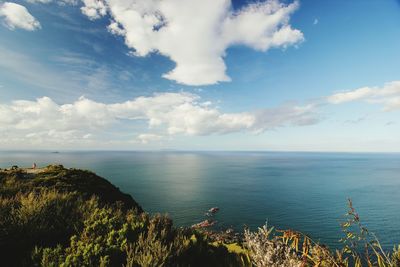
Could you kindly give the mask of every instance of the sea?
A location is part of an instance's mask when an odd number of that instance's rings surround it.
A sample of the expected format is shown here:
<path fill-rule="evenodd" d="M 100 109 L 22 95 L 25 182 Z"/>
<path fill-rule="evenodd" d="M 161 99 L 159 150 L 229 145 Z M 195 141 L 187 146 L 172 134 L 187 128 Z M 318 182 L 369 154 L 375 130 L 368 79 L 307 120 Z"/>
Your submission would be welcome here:
<path fill-rule="evenodd" d="M 250 152 L 220 152 L 160 151 L 143 152 L 119 151 L 89 151 L 85 152 L 61 151 L 56 153 L 51 151 L 30 152 L 24 151 L 2 151 L 0 155 L 0 169 L 14 166 L 29 167 L 35 162 L 39 167 L 51 164 L 61 164 L 69 168 L 88 169 L 109 180 L 123 191 L 130 194 L 149 213 L 169 214 L 176 226 L 190 226 L 207 218 L 206 211 L 212 207 L 219 207 L 219 212 L 214 215 L 217 229 L 233 228 L 237 231 L 242 231 L 246 227 L 256 229 L 266 223 L 278 229 L 292 229 L 303 232 L 315 240 L 334 248 L 340 246 L 339 239 L 344 236 L 339 223 L 344 222 L 347 209 L 347 202 L 350 198 L 364 225 L 378 237 L 385 249 L 392 249 L 394 244 L 400 244 L 400 154 L 358 153 Z"/>

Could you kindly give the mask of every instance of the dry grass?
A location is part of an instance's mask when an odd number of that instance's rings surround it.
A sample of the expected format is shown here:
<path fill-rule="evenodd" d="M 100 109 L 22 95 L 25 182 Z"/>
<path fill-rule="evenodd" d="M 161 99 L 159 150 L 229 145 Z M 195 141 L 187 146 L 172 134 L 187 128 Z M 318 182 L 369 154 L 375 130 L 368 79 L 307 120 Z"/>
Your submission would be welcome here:
<path fill-rule="evenodd" d="M 308 236 L 300 232 L 291 230 L 275 230 L 266 226 L 258 229 L 258 232 L 245 231 L 246 247 L 249 249 L 253 264 L 260 267 L 294 266 L 335 267 L 347 267 L 351 266 L 358 267 L 366 266 L 371 267 L 400 267 L 400 245 L 394 248 L 392 252 L 384 251 L 379 241 L 374 234 L 370 232 L 362 223 L 359 215 L 356 211 L 350 198 L 348 201 L 348 211 L 346 214 L 346 220 L 341 225 L 345 236 L 341 240 L 343 245 L 342 248 L 334 251 L 323 245 L 316 242 Z"/>

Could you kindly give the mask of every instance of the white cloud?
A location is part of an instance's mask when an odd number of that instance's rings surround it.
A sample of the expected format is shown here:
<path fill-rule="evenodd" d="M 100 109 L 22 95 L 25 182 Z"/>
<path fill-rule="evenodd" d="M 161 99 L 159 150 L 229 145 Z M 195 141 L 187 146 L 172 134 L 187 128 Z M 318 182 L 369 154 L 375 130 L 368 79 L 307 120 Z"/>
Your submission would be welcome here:
<path fill-rule="evenodd" d="M 15 3 L 7 2 L 4 3 L 0 3 L 0 17 L 3 21 L 6 27 L 12 30 L 19 28 L 30 31 L 42 28 L 40 24 L 29 12 L 24 6 Z"/>
<path fill-rule="evenodd" d="M 196 95 L 185 93 L 164 93 L 155 95 L 152 97 L 139 97 L 131 101 L 110 105 L 109 108 L 117 117 L 134 120 L 141 119 L 147 120 L 150 128 L 165 127 L 166 132 L 171 135 L 177 134 L 198 135 L 205 135 L 217 133 L 225 133 L 234 132 L 250 128 L 254 122 L 254 118 L 250 114 L 244 113 L 236 113 L 224 114 L 215 108 L 205 107 L 199 102 L 200 98 Z"/>
<path fill-rule="evenodd" d="M 107 9 L 106 4 L 101 0 L 82 0 L 82 1 L 84 5 L 81 9 L 82 13 L 89 17 L 91 19 L 96 19 L 101 17 L 102 16 L 106 15 Z"/>
<path fill-rule="evenodd" d="M 364 101 L 370 103 L 376 103 L 383 104 L 385 111 L 391 111 L 396 109 L 400 109 L 400 81 L 394 81 L 385 83 L 383 87 L 364 87 L 354 90 L 337 93 L 326 98 L 328 102 L 334 104 L 339 104 L 347 102 L 358 101 Z"/>
<path fill-rule="evenodd" d="M 121 27 L 117 22 L 113 21 L 108 25 L 107 29 L 108 29 L 112 34 L 124 36 L 126 33 L 127 32 L 123 29 Z"/>
<path fill-rule="evenodd" d="M 55 2 L 60 5 L 76 5 L 78 4 L 78 0 L 55 0 L 57 1 L 49 0 L 26 0 L 27 2 L 32 3 L 36 3 L 47 4 L 53 2 Z"/>
<path fill-rule="evenodd" d="M 95 137 L 91 134 L 95 132 L 97 137 L 113 129 L 121 129 L 128 125 L 143 122 L 148 123 L 148 129 L 144 129 L 147 133 L 138 134 L 137 139 L 144 143 L 163 140 L 163 135 L 171 136 L 179 134 L 192 136 L 199 135 L 225 134 L 244 131 L 255 133 L 280 127 L 292 125 L 309 125 L 317 122 L 316 115 L 312 106 L 301 107 L 297 106 L 284 106 L 273 109 L 267 109 L 254 112 L 224 113 L 214 106 L 208 104 L 204 105 L 199 96 L 187 93 L 162 93 L 147 97 L 138 97 L 132 100 L 119 103 L 109 104 L 99 103 L 83 97 L 72 103 L 59 105 L 47 97 L 40 98 L 34 101 L 20 100 L 7 104 L 0 104 L 0 143 L 16 140 L 27 142 L 50 142 L 62 144 L 66 142 L 80 141 L 84 142 Z M 133 135 L 134 133 L 126 132 L 122 134 Z"/>
<path fill-rule="evenodd" d="M 149 133 L 147 134 L 141 134 L 137 136 L 137 138 L 140 142 L 144 144 L 148 144 L 150 142 L 158 141 L 162 140 L 163 136 L 154 134 L 149 134 Z"/>
<path fill-rule="evenodd" d="M 270 0 L 249 4 L 238 11 L 234 11 L 230 0 L 188 0 L 184 1 L 180 0 L 85 0 L 81 11 L 91 19 L 96 19 L 109 13 L 113 20 L 108 28 L 113 34 L 124 35 L 126 45 L 133 50 L 136 56 L 146 56 L 151 53 L 159 53 L 169 58 L 176 63 L 175 68 L 162 76 L 186 85 L 205 85 L 230 80 L 226 73 L 226 66 L 224 60 L 226 49 L 234 45 L 244 45 L 259 51 L 266 51 L 273 47 L 286 47 L 300 42 L 304 39 L 301 31 L 292 28 L 289 22 L 290 15 L 298 8 L 298 2 L 286 5 L 276 0 Z"/>
<path fill-rule="evenodd" d="M 39 3 L 46 4 L 52 2 L 52 0 L 27 0 L 27 2 L 32 3 Z"/>

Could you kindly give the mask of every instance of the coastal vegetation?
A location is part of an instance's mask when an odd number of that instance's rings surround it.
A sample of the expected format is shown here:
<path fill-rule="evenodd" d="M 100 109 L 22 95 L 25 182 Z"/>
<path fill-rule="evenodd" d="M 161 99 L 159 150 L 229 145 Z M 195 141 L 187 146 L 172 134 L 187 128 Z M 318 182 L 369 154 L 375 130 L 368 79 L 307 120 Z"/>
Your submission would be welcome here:
<path fill-rule="evenodd" d="M 6 170 L 0 170 L 0 253 L 2 266 L 169 266 L 351 266 L 400 266 L 400 245 L 391 252 L 383 251 L 378 239 L 364 227 L 350 200 L 346 219 L 342 225 L 344 236 L 342 240 L 343 247 L 334 251 L 299 232 L 288 230 L 281 231 L 265 225 L 254 232 L 246 228 L 241 239 L 230 239 L 221 234 L 200 229 L 174 227 L 171 219 L 163 215 L 148 215 L 130 195 L 125 194 L 106 180 L 89 171 L 67 169 L 60 165 L 51 165 L 42 169 L 23 169 L 16 167 Z"/>
<path fill-rule="evenodd" d="M 47 168 L 36 170 L 16 168 L 0 171 L 0 252 L 2 266 L 201 266 L 236 266 L 251 265 L 248 257 L 245 253 L 232 252 L 222 244 L 214 244 L 200 231 L 189 228 L 175 228 L 168 217 L 161 215 L 149 216 L 130 196 L 125 194 L 106 180 L 88 171 L 66 169 L 62 166 L 48 166 Z"/>

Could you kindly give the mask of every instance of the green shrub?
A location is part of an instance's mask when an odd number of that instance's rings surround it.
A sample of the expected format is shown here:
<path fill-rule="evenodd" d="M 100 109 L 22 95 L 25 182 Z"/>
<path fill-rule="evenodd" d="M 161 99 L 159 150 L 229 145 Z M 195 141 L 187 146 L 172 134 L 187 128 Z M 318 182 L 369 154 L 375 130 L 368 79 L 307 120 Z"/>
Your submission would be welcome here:
<path fill-rule="evenodd" d="M 0 249 L 4 254 L 3 259 L 12 261 L 14 259 L 26 258 L 30 250 L 35 246 L 52 246 L 58 244 L 64 244 L 72 234 L 82 228 L 81 221 L 83 215 L 81 211 L 82 201 L 75 193 L 62 193 L 44 190 L 37 193 L 19 194 L 11 198 L 0 198 Z"/>
<path fill-rule="evenodd" d="M 357 266 L 400 267 L 400 246 L 394 248 L 391 253 L 384 251 L 376 237 L 365 228 L 350 201 L 346 220 L 342 225 L 345 236 L 342 249 L 334 251 L 315 242 L 306 235 L 293 230 L 275 231 L 265 226 L 254 232 L 245 229 L 245 242 L 243 247 L 238 243 L 226 244 L 212 240 L 205 234 L 196 230 L 185 228 L 176 228 L 168 217 L 159 214 L 151 216 L 143 212 L 134 200 L 103 179 L 90 172 L 77 170 L 68 170 L 60 166 L 52 166 L 34 175 L 21 169 L 9 170 L 0 170 L 0 252 L 1 266 L 139 266 L 285 266 L 305 266 L 334 267 Z"/>
<path fill-rule="evenodd" d="M 158 215 L 151 217 L 145 213 L 139 214 L 132 210 L 124 211 L 117 207 L 101 207 L 97 204 L 92 204 L 86 207 L 89 215 L 85 219 L 83 228 L 79 235 L 72 235 L 69 245 L 63 248 L 59 246 L 51 248 L 37 248 L 32 258 L 37 265 L 50 266 L 156 266 L 241 266 L 241 257 L 229 252 L 225 247 L 216 247 L 210 244 L 202 234 L 188 230 L 174 228 L 170 219 L 164 216 Z"/>

